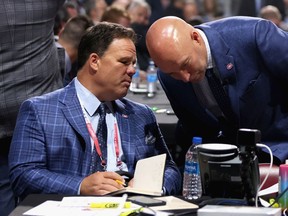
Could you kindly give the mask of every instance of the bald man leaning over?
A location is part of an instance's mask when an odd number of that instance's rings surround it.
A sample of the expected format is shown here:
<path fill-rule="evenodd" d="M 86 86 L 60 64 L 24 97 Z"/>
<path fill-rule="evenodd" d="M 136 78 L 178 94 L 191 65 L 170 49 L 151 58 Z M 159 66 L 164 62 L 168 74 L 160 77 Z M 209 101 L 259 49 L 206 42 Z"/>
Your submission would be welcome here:
<path fill-rule="evenodd" d="M 242 17 L 234 17 L 222 19 L 193 27 L 181 19 L 174 17 L 164 17 L 153 23 L 148 32 L 146 38 L 147 47 L 152 58 L 160 69 L 158 75 L 161 83 L 179 120 L 181 130 L 178 131 L 185 152 L 190 145 L 192 136 L 203 136 L 203 142 L 216 142 L 236 144 L 236 136 L 238 128 L 248 128 L 261 130 L 262 136 L 262 143 L 269 145 L 273 152 L 275 164 L 279 164 L 288 158 L 288 89 L 287 85 L 288 79 L 288 34 L 275 26 L 272 22 L 258 18 Z M 211 77 L 221 82 L 219 89 L 224 90 L 224 96 L 219 98 L 212 84 Z M 258 156 L 261 163 L 269 159 L 268 154 L 263 151 L 259 151 Z M 228 103 L 222 102 L 227 97 Z"/>

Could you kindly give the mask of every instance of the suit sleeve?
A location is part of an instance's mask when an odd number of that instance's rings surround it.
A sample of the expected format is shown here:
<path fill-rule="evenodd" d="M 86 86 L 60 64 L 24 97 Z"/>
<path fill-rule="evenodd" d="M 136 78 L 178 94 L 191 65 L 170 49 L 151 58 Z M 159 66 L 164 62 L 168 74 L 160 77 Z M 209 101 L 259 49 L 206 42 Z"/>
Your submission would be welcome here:
<path fill-rule="evenodd" d="M 11 145 L 9 156 L 10 177 L 13 188 L 17 196 L 24 197 L 31 193 L 44 193 L 67 194 L 77 194 L 79 186 L 83 178 L 76 175 L 65 175 L 61 173 L 61 170 L 57 171 L 51 171 L 48 169 L 49 165 L 49 159 L 46 154 L 47 148 L 47 143 L 42 123 L 32 102 L 28 100 L 21 106 L 14 134 Z"/>
<path fill-rule="evenodd" d="M 263 20 L 258 22 L 255 31 L 255 39 L 257 43 L 262 59 L 264 59 L 265 64 L 269 69 L 272 73 L 271 75 L 278 77 L 276 78 L 284 79 L 288 82 L 288 75 L 287 71 L 288 65 L 288 33 L 282 30 L 270 22 L 265 20 Z"/>

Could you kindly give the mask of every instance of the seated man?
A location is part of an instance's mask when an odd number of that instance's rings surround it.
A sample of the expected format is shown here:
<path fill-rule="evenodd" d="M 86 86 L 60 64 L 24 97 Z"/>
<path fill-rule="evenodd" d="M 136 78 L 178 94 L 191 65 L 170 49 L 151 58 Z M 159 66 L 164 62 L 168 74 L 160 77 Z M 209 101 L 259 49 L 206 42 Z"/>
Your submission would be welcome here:
<path fill-rule="evenodd" d="M 108 23 L 104 22 L 90 28 L 82 38 L 79 47 L 78 58 L 79 70 L 76 78 L 66 87 L 52 93 L 26 100 L 21 107 L 16 126 L 9 156 L 10 174 L 12 185 L 17 195 L 23 198 L 30 193 L 46 193 L 80 195 L 103 195 L 124 187 L 114 180 L 124 181 L 122 177 L 114 171 L 122 170 L 133 174 L 137 160 L 164 153 L 168 155 L 165 169 L 163 189 L 166 195 L 179 193 L 181 185 L 181 176 L 177 167 L 173 161 L 165 143 L 153 113 L 147 106 L 123 98 L 127 93 L 133 76 L 135 72 L 134 65 L 136 61 L 135 36 L 134 31 L 117 24 Z M 106 131 L 99 136 L 97 129 L 98 121 L 104 121 L 100 129 Z M 98 114 L 98 107 L 104 107 L 106 114 L 103 119 L 102 113 Z"/>

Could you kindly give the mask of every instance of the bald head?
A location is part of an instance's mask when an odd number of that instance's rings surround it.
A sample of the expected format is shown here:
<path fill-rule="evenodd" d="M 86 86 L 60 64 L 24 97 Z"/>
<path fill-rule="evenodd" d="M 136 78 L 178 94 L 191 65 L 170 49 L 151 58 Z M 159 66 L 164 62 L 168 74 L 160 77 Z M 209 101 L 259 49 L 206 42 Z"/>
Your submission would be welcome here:
<path fill-rule="evenodd" d="M 157 65 L 162 71 L 171 75 L 177 79 L 180 79 L 184 81 L 196 81 L 202 77 L 196 76 L 201 70 L 201 74 L 205 71 L 207 63 L 207 57 L 205 45 L 203 40 L 201 36 L 197 30 L 192 26 L 187 23 L 183 20 L 177 17 L 172 16 L 168 16 L 160 19 L 154 22 L 149 29 L 146 36 L 146 43 L 149 53 L 151 57 Z M 185 73 L 182 73 L 184 65 L 190 63 L 188 64 L 193 64 L 190 68 L 185 68 Z M 181 73 L 184 76 L 177 76 Z M 195 61 L 197 56 L 197 62 Z"/>
<path fill-rule="evenodd" d="M 167 54 L 167 52 L 172 51 L 176 51 L 173 49 L 179 49 L 180 44 L 180 40 L 185 36 L 183 35 L 189 36 L 189 30 L 191 29 L 185 21 L 177 17 L 169 16 L 160 19 L 153 23 L 149 29 L 146 36 L 146 44 L 149 52 L 151 56 L 155 61 L 159 63 L 165 59 L 167 61 L 168 59 L 163 54 Z"/>

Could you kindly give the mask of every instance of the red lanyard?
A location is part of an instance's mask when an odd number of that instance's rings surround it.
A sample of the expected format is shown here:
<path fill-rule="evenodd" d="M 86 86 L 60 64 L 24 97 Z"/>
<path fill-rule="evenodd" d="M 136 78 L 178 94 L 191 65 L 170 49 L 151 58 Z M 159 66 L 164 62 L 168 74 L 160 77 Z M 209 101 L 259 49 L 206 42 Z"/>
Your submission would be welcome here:
<path fill-rule="evenodd" d="M 96 135 L 93 129 L 90 121 L 88 117 L 87 116 L 84 106 L 82 106 L 82 109 L 86 124 L 88 131 L 94 143 L 96 151 L 99 156 L 101 160 L 101 166 L 103 166 L 104 170 L 106 170 L 107 164 L 106 160 L 103 157 L 101 149 Z M 122 162 L 120 159 L 119 154 L 120 156 L 119 145 L 118 134 L 118 130 L 116 122 L 114 124 L 114 144 L 116 155 L 116 166 L 120 168 L 118 169 L 121 169 Z M 108 155 L 107 156 L 108 158 Z"/>

